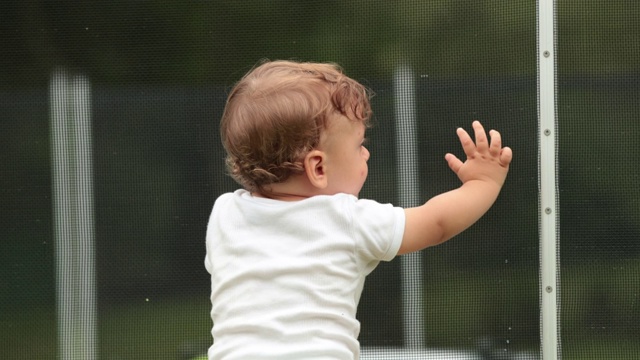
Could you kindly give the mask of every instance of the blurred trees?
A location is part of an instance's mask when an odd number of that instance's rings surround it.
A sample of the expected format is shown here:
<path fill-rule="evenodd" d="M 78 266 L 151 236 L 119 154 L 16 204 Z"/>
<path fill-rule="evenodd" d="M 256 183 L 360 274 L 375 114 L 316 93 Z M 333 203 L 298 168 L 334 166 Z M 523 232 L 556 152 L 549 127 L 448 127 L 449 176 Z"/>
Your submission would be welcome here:
<path fill-rule="evenodd" d="M 195 135 L 182 123 L 191 103 L 145 98 L 145 87 L 154 86 L 153 96 L 164 98 L 162 86 L 182 86 L 183 94 L 196 87 L 209 87 L 218 112 L 224 100 L 224 90 L 263 57 L 338 62 L 352 76 L 381 90 L 374 102 L 379 116 L 392 117 L 387 85 L 374 85 L 389 81 L 395 65 L 409 62 L 427 93 L 441 81 L 453 80 L 463 84 L 441 100 L 436 92 L 421 100 L 422 125 L 434 120 L 460 126 L 474 117 L 490 118 L 502 130 L 520 121 L 533 125 L 535 113 L 534 93 L 499 89 L 504 79 L 527 79 L 533 92 L 536 73 L 535 1 L 443 1 L 373 2 L 335 1 L 311 2 L 289 1 L 162 1 L 75 2 L 11 1 L 0 4 L 0 88 L 4 100 L 0 122 L 3 151 L 0 166 L 4 186 L 2 196 L 5 219 L 15 219 L 18 207 L 26 207 L 25 214 L 40 212 L 38 228 L 46 229 L 49 225 L 49 155 L 46 89 L 52 69 L 61 66 L 87 73 L 96 87 L 104 87 L 107 100 L 126 86 L 142 106 L 109 111 L 110 101 L 95 106 L 107 112 L 96 112 L 96 146 L 106 146 L 104 154 L 125 154 L 126 175 L 135 178 L 138 170 L 167 180 L 141 190 L 150 191 L 143 209 L 171 208 L 171 199 L 160 199 L 153 195 L 179 191 L 187 185 L 188 170 L 184 164 L 206 164 L 211 172 L 217 159 L 208 158 L 217 143 L 214 114 L 203 133 L 202 122 L 191 123 L 202 141 L 197 145 L 188 138 Z M 565 1 L 558 4 L 559 112 L 561 116 L 561 170 L 583 175 L 560 178 L 568 208 L 582 200 L 567 197 L 574 190 L 600 209 L 608 209 L 609 218 L 589 210 L 580 217 L 587 225 L 604 221 L 624 237 L 640 232 L 639 213 L 619 204 L 631 201 L 631 208 L 637 207 L 638 195 L 633 193 L 638 173 L 628 169 L 622 177 L 597 175 L 601 168 L 615 174 L 640 157 L 638 147 L 632 144 L 638 134 L 637 111 L 640 44 L 637 40 L 640 7 L 627 0 L 603 7 L 598 2 L 578 3 Z M 607 143 L 595 141 L 605 129 L 610 137 L 624 139 L 626 146 L 620 157 L 606 150 Z M 572 141 L 577 138 L 586 138 L 603 147 L 591 158 L 583 156 Z M 156 219 L 146 224 L 162 233 L 175 233 L 181 222 L 175 218 L 171 230 L 163 231 L 171 223 Z M 594 232 L 567 220 L 568 236 L 578 232 L 582 241 Z M 96 183 L 105 185 L 105 202 L 119 197 L 112 184 L 99 178 Z M 109 173 L 125 169 L 111 169 L 117 156 L 96 157 Z M 435 147 L 427 141 L 424 155 L 446 151 L 456 143 Z M 628 243 L 624 255 L 635 255 L 640 251 L 636 243 Z M 614 96 L 618 103 L 608 101 L 606 86 L 620 90 Z M 25 186 L 41 201 L 23 200 Z M 535 163 L 535 149 L 522 155 L 528 164 Z M 15 227 L 10 220 L 3 231 L 6 239 Z M 534 204 L 524 206 L 523 213 L 536 213 Z M 521 149 L 535 143 L 522 138 Z M 393 201 L 393 197 L 380 193 L 385 200 Z M 208 99 L 199 98 L 201 109 Z M 145 237 L 146 227 L 136 236 Z M 587 80 L 609 75 L 608 79 Z M 172 120 L 162 115 L 172 112 Z M 597 235 L 591 242 L 598 247 Z M 380 161 L 392 167 L 393 161 Z M 441 190 L 453 184 L 436 186 Z M 432 132 L 428 125 L 421 131 Z"/>
<path fill-rule="evenodd" d="M 83 69 L 96 83 L 228 83 L 233 81 L 261 58 L 294 58 L 306 60 L 339 62 L 355 76 L 361 73 L 388 76 L 397 62 L 411 62 L 416 68 L 429 69 L 438 68 L 440 75 L 465 76 L 477 74 L 485 62 L 496 63 L 494 73 L 532 75 L 534 58 L 523 64 L 520 53 L 533 53 L 536 44 L 531 15 L 535 10 L 535 1 L 524 1 L 514 4 L 502 0 L 500 5 L 490 1 L 473 2 L 457 1 L 366 2 L 340 1 L 312 2 L 288 1 L 191 1 L 159 1 L 11 2 L 2 4 L 2 68 L 13 70 L 0 73 L 0 87 L 26 86 L 46 82 L 52 67 L 59 66 Z M 468 45 L 463 48 L 451 45 L 462 41 Z"/>
<path fill-rule="evenodd" d="M 4 170 L 5 185 L 24 175 L 40 174 L 44 197 L 48 190 L 48 134 L 46 128 L 46 93 L 34 89 L 46 89 L 51 71 L 59 65 L 89 74 L 94 86 L 207 85 L 229 86 L 261 58 L 290 58 L 319 61 L 334 61 L 344 66 L 349 74 L 365 82 L 389 79 L 395 65 L 409 62 L 422 80 L 535 77 L 536 68 L 535 1 L 449 1 L 371 2 L 337 1 L 315 2 L 285 1 L 166 1 L 3 2 L 0 14 L 0 88 L 5 94 L 0 134 L 5 154 L 0 164 Z M 583 89 L 591 86 L 592 92 L 560 92 L 560 114 L 568 119 L 576 114 L 592 126 L 569 127 L 560 135 L 597 137 L 601 130 L 598 124 L 616 124 L 610 135 L 634 140 L 638 134 L 633 103 L 637 101 L 640 45 L 638 41 L 640 8 L 632 2 L 621 1 L 604 7 L 597 2 L 559 2 L 558 24 L 560 85 L 572 88 L 579 77 Z M 632 172 L 621 178 L 610 177 L 613 186 L 598 185 L 593 195 L 614 203 L 609 208 L 629 197 L 627 193 L 638 175 Z M 610 75 L 609 85 L 623 90 L 615 98 L 627 98 L 614 107 L 593 108 L 605 94 L 583 79 Z M 569 145 L 560 152 L 563 168 L 590 171 L 592 160 L 576 154 L 577 148 Z M 463 88 L 455 101 L 469 101 L 467 109 L 472 112 L 481 102 L 497 98 L 488 87 L 483 101 L 482 89 L 475 98 L 467 98 Z M 190 154 L 164 154 L 161 167 L 170 166 L 172 172 Z M 623 212 L 619 226 L 638 232 L 638 214 Z M 622 153 L 628 164 L 639 157 L 638 148 L 630 143 Z M 155 140 L 174 131 L 168 123 L 159 124 Z M 596 154 L 603 166 L 613 166 L 604 148 Z M 443 120 L 456 112 L 455 107 L 440 106 Z M 30 99 L 37 102 L 27 114 L 19 104 Z M 19 202 L 10 191 L 4 190 L 5 204 Z M 590 96 L 588 112 L 580 103 L 586 94 Z M 571 188 L 594 187 L 587 183 L 572 183 Z M 30 127 L 38 126 L 35 133 L 24 132 Z M 125 131 L 121 136 L 125 139 L 134 133 Z M 575 105 L 562 101 L 577 98 Z M 133 149 L 142 143 L 130 140 Z M 161 150 L 169 143 L 156 142 Z M 137 114 L 126 114 L 135 121 Z M 459 124 L 462 119 L 448 120 Z"/>
<path fill-rule="evenodd" d="M 398 62 L 410 62 L 414 68 L 452 77 L 486 75 L 535 75 L 535 56 L 522 57 L 522 53 L 535 55 L 535 1 L 458 1 L 447 0 L 395 2 L 373 1 L 364 3 L 352 1 L 301 2 L 297 1 L 194 1 L 165 0 L 161 1 L 87 1 L 79 2 L 15 1 L 3 2 L 0 14 L 1 33 L 0 88 L 41 84 L 47 81 L 50 72 L 56 65 L 82 69 L 97 83 L 178 83 L 187 84 L 210 83 L 228 84 L 263 57 L 339 62 L 351 72 L 387 77 Z M 604 7 L 597 1 L 582 3 L 559 1 L 558 32 L 565 39 L 559 71 L 563 74 L 602 74 L 639 72 L 637 57 L 640 45 L 637 41 L 639 10 L 632 1 L 620 1 Z M 496 64 L 489 69 L 482 67 L 486 63 Z"/>

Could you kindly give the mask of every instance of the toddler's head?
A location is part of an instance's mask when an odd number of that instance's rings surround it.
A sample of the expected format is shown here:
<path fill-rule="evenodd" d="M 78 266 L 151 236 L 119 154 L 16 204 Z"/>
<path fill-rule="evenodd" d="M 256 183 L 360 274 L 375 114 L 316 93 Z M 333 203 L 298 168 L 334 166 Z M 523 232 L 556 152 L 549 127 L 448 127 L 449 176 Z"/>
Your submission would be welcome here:
<path fill-rule="evenodd" d="M 303 160 L 306 154 L 318 146 L 321 134 L 334 119 L 345 118 L 368 125 L 371 116 L 370 93 L 367 88 L 343 74 L 341 68 L 335 64 L 303 63 L 288 61 L 273 61 L 261 64 L 244 76 L 235 86 L 229 95 L 221 123 L 221 137 L 227 156 L 226 160 L 229 174 L 247 190 L 261 192 L 266 185 L 286 181 L 290 176 L 304 172 Z"/>

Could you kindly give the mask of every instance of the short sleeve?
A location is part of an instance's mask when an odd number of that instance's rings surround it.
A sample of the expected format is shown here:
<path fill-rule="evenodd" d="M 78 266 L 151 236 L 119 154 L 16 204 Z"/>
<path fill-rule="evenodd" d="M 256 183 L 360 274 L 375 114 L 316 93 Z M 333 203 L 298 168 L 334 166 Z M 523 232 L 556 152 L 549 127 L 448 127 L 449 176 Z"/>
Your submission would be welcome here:
<path fill-rule="evenodd" d="M 404 232 L 405 220 L 404 210 L 399 207 L 395 207 L 390 204 L 383 204 L 370 200 L 360 199 L 356 199 L 351 203 L 352 229 L 358 251 L 365 261 L 391 261 L 397 254 L 401 245 Z"/>

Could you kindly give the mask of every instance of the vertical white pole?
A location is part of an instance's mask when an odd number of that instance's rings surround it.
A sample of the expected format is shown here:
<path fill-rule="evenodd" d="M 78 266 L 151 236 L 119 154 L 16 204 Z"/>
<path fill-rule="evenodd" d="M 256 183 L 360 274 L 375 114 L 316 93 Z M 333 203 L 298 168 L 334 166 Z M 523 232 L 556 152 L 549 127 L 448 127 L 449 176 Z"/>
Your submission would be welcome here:
<path fill-rule="evenodd" d="M 406 207 L 420 206 L 419 160 L 416 133 L 416 115 L 414 74 L 408 66 L 401 66 L 396 69 L 394 76 L 395 109 L 396 117 L 396 156 L 398 179 L 399 206 Z M 421 349 L 425 347 L 424 312 L 423 272 L 420 251 L 415 253 L 403 255 L 400 259 L 401 263 L 401 282 L 403 301 L 403 319 L 405 347 L 412 349 Z"/>
<path fill-rule="evenodd" d="M 73 235 L 72 220 L 72 191 L 74 187 L 70 170 L 72 161 L 69 147 L 70 139 L 69 123 L 67 119 L 69 111 L 67 100 L 68 89 L 66 72 L 58 71 L 53 74 L 50 86 L 50 102 L 52 165 L 52 185 L 54 228 L 56 271 L 56 297 L 58 322 L 59 358 L 63 360 L 71 358 L 74 346 L 72 330 L 74 326 L 72 320 L 73 290 L 71 285 L 73 260 L 72 256 L 72 240 Z"/>
<path fill-rule="evenodd" d="M 74 110 L 76 169 L 75 168 L 77 193 L 76 201 L 77 235 L 77 250 L 79 258 L 77 265 L 78 269 L 79 301 L 79 311 L 82 321 L 80 325 L 81 330 L 83 359 L 95 359 L 97 346 L 97 303 L 95 282 L 95 253 L 94 249 L 95 235 L 93 192 L 92 142 L 91 101 L 90 85 L 88 80 L 84 75 L 73 76 Z"/>
<path fill-rule="evenodd" d="M 540 0 L 538 4 L 538 64 L 539 136 L 540 142 L 539 147 L 540 223 L 541 323 L 541 337 L 542 357 L 546 360 L 558 359 L 561 355 L 559 340 L 558 313 L 559 294 L 558 247 L 558 219 L 557 178 L 556 170 L 557 162 L 556 92 L 555 65 L 556 61 L 555 44 L 555 9 L 554 0 Z"/>
<path fill-rule="evenodd" d="M 90 90 L 89 81 L 83 76 L 71 77 L 65 70 L 54 71 L 50 85 L 52 168 L 56 273 L 56 285 L 59 341 L 59 358 L 63 360 L 72 359 L 86 359 L 91 360 L 97 358 L 97 322 L 94 253 L 94 221 Z"/>

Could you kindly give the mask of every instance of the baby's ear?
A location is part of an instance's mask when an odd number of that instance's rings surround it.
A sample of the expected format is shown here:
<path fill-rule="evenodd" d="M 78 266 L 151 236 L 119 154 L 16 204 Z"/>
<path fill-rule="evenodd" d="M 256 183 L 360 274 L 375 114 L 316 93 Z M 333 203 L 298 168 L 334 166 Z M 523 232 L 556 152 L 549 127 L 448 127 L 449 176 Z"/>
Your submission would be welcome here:
<path fill-rule="evenodd" d="M 328 185 L 328 181 L 325 170 L 325 153 L 319 150 L 312 150 L 305 156 L 304 161 L 304 165 L 305 173 L 308 179 L 312 186 L 319 189 L 325 189 Z"/>

